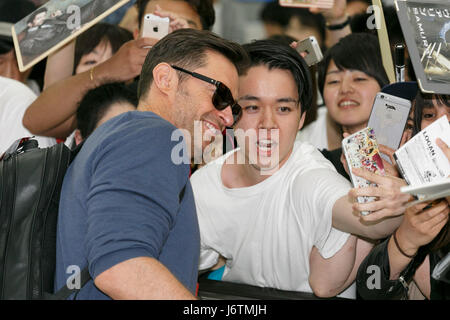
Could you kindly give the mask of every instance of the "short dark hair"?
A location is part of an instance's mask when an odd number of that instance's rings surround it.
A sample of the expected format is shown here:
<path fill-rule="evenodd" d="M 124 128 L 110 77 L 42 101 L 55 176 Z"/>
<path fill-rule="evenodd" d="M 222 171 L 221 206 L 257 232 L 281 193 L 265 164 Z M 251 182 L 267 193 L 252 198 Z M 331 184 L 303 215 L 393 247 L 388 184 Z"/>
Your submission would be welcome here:
<path fill-rule="evenodd" d="M 265 23 L 273 23 L 277 24 L 283 28 L 287 27 L 292 16 L 293 8 L 285 7 L 279 5 L 278 1 L 273 1 L 265 4 L 260 12 L 260 16 L 261 20 Z"/>
<path fill-rule="evenodd" d="M 318 82 L 319 90 L 323 97 L 323 92 L 327 70 L 332 59 L 339 70 L 347 69 L 360 71 L 376 79 L 381 89 L 390 82 L 383 65 L 381 53 L 377 36 L 366 33 L 354 33 L 343 38 L 326 52 L 323 59 L 319 64 L 318 71 Z"/>
<path fill-rule="evenodd" d="M 311 107 L 313 94 L 313 86 L 310 73 L 307 64 L 297 51 L 288 45 L 275 40 L 266 39 L 268 40 L 258 40 L 243 46 L 250 58 L 250 62 L 247 66 L 245 72 L 252 67 L 261 65 L 266 66 L 269 70 L 274 69 L 288 70 L 292 74 L 297 86 L 299 100 L 301 107 L 301 115 Z"/>
<path fill-rule="evenodd" d="M 137 100 L 136 93 L 122 83 L 116 82 L 107 83 L 90 90 L 86 93 L 80 102 L 76 113 L 77 123 L 77 127 L 80 131 L 81 134 L 84 140 L 93 132 L 102 118 L 114 103 L 128 103 L 136 107 L 137 105 Z"/>
<path fill-rule="evenodd" d="M 171 64 L 175 64 L 180 67 L 190 70 L 202 67 L 206 65 L 206 55 L 208 51 L 218 52 L 228 59 L 236 68 L 239 74 L 244 66 L 248 63 L 248 57 L 244 49 L 237 43 L 224 39 L 213 33 L 205 30 L 185 29 L 179 29 L 169 34 L 156 43 L 149 52 L 143 65 L 138 88 L 138 98 L 146 97 L 153 80 L 153 69 L 160 63 L 165 62 Z M 181 81 L 182 75 L 179 76 Z"/>
<path fill-rule="evenodd" d="M 203 30 L 211 30 L 214 24 L 215 20 L 215 12 L 212 0 L 174 0 L 177 1 L 183 1 L 188 3 L 194 10 L 199 15 Z M 146 14 L 145 9 L 147 5 L 151 0 L 137 0 L 136 4 L 138 11 L 138 18 L 139 28 L 141 28 L 141 24 L 144 16 Z"/>
<path fill-rule="evenodd" d="M 325 22 L 324 18 L 321 14 L 317 14 L 311 13 L 308 9 L 304 8 L 298 8 L 284 7 L 280 5 L 277 1 L 266 3 L 260 13 L 260 17 L 263 22 L 268 23 L 273 23 L 277 24 L 284 29 L 286 29 L 293 18 L 298 19 L 300 23 L 304 26 L 310 27 L 316 29 L 320 35 L 323 41 L 325 41 Z M 304 39 L 296 39 L 296 41 L 302 40 Z"/>
<path fill-rule="evenodd" d="M 74 68 L 73 72 L 75 75 L 75 71 L 83 55 L 85 55 L 93 51 L 94 49 L 101 41 L 106 40 L 110 43 L 112 50 L 113 55 L 124 43 L 133 39 L 133 36 L 131 32 L 119 26 L 106 23 L 98 23 L 79 36 L 76 41 L 75 49 L 74 64 Z"/>

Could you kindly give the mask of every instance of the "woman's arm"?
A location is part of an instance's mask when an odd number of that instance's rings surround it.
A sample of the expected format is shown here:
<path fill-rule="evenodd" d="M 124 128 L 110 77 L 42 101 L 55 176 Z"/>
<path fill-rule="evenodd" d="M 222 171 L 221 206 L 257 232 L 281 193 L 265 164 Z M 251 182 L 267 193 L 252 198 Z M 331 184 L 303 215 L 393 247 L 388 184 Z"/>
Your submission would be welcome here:
<path fill-rule="evenodd" d="M 334 5 L 331 9 L 327 9 L 311 8 L 309 12 L 316 13 L 320 13 L 324 16 L 327 26 L 334 26 L 339 25 L 346 22 L 349 17 L 346 13 L 347 4 L 347 0 L 335 0 Z M 352 33 L 349 23 L 345 27 L 335 30 L 331 30 L 328 28 L 326 28 L 325 43 L 326 47 L 330 48 L 338 42 L 342 38 Z"/>
<path fill-rule="evenodd" d="M 76 122 L 75 115 L 79 102 L 87 91 L 96 87 L 108 81 L 127 81 L 135 77 L 140 74 L 145 58 L 150 47 L 156 43 L 157 39 L 145 38 L 141 38 L 137 40 L 132 40 L 124 44 L 113 57 L 92 69 L 88 71 L 72 76 L 55 83 L 42 92 L 40 96 L 32 103 L 25 113 L 23 119 L 23 125 L 33 134 L 63 138 L 67 137 L 76 127 Z"/>
<path fill-rule="evenodd" d="M 53 84 L 59 81 L 67 78 L 73 75 L 73 71 L 74 66 L 75 44 L 76 40 L 73 40 L 59 50 L 52 54 L 47 58 L 46 68 L 44 78 L 44 90 Z"/>
<path fill-rule="evenodd" d="M 357 276 L 357 288 L 360 295 L 365 299 L 401 299 L 405 291 L 400 276 L 411 267 L 416 254 L 420 247 L 427 244 L 433 240 L 447 222 L 448 220 L 449 209 L 446 201 L 442 201 L 428 209 L 424 210 L 428 204 L 424 203 L 411 207 L 407 209 L 402 223 L 396 232 L 390 238 L 374 248 L 366 258 L 359 268 Z M 426 297 L 430 298 L 430 275 L 428 258 L 415 271 L 414 279 L 420 290 Z"/>

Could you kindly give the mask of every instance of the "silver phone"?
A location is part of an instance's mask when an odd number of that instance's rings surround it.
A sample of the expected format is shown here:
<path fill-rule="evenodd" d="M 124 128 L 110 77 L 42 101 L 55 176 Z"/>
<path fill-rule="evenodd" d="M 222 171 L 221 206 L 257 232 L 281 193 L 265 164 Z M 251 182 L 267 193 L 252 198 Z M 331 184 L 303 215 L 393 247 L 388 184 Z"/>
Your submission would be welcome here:
<path fill-rule="evenodd" d="M 170 19 L 167 17 L 163 18 L 152 14 L 146 14 L 144 18 L 143 26 L 142 37 L 147 37 L 157 39 L 161 39 L 169 33 L 169 27 Z"/>
<path fill-rule="evenodd" d="M 377 138 L 378 143 L 385 145 L 394 150 L 397 150 L 401 141 L 402 135 L 405 128 L 411 107 L 411 103 L 409 100 L 388 94 L 379 92 L 376 96 L 372 109 L 368 124 L 368 127 L 373 128 Z M 390 162 L 390 158 L 383 154 L 382 153 L 382 158 Z"/>
<path fill-rule="evenodd" d="M 317 39 L 313 36 L 311 36 L 299 42 L 296 49 L 299 53 L 306 53 L 306 55 L 304 59 L 308 66 L 311 66 L 318 63 L 323 59 L 323 55 L 318 42 Z"/>

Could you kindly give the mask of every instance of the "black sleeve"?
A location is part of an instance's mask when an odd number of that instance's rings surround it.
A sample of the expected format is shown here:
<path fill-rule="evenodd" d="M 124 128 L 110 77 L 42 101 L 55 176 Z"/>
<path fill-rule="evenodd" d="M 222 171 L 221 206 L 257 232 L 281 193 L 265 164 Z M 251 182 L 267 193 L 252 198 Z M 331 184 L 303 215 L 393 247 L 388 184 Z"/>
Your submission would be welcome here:
<path fill-rule="evenodd" d="M 433 277 L 430 277 L 431 288 L 431 292 L 430 299 L 433 300 L 450 300 L 450 282 L 439 281 L 434 279 Z M 444 255 L 449 252 L 450 243 L 446 248 L 439 251 L 435 253 L 430 253 L 430 273 L 432 273 L 434 269 L 441 259 L 443 259 Z M 449 270 L 448 274 L 450 273 Z"/>
<path fill-rule="evenodd" d="M 393 280 L 389 280 L 390 272 L 388 250 L 388 242 L 390 237 L 380 244 L 374 247 L 361 264 L 357 273 L 356 282 L 358 295 L 363 299 L 368 300 L 376 300 L 380 299 L 385 300 L 397 300 L 407 298 L 407 286 L 402 284 L 401 279 Z M 409 269 L 410 265 L 405 270 Z"/>

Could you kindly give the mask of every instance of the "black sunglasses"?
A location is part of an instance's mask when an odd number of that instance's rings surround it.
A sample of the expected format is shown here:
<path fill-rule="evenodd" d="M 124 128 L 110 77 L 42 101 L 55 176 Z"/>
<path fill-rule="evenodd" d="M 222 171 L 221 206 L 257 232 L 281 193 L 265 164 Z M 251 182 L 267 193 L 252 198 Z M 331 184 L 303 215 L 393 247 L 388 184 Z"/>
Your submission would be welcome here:
<path fill-rule="evenodd" d="M 192 72 L 177 66 L 171 64 L 171 67 L 177 70 L 188 74 L 196 78 L 212 84 L 216 86 L 216 89 L 214 93 L 212 98 L 212 102 L 214 106 L 217 110 L 221 111 L 225 109 L 229 106 L 231 107 L 234 121 L 234 124 L 239 120 L 242 115 L 242 108 L 234 99 L 229 88 L 221 82 L 208 77 L 198 73 Z"/>

